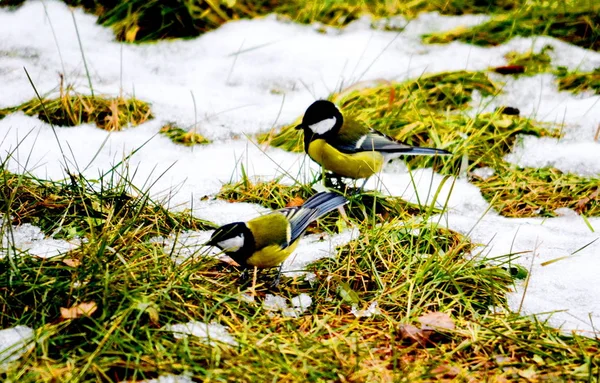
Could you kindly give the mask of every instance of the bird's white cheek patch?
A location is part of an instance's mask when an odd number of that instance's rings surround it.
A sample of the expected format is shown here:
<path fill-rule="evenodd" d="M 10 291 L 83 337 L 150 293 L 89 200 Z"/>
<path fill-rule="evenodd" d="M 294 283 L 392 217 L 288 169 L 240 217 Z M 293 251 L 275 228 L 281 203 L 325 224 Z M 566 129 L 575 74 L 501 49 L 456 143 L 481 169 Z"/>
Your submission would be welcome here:
<path fill-rule="evenodd" d="M 218 247 L 225 251 L 235 252 L 236 251 L 243 247 L 244 243 L 244 238 L 243 234 L 238 235 L 238 236 L 221 241 L 217 243 Z"/>
<path fill-rule="evenodd" d="M 323 134 L 329 131 L 334 127 L 336 123 L 336 119 L 335 117 L 331 117 L 331 118 L 323 120 L 317 123 L 307 126 L 316 134 Z"/>

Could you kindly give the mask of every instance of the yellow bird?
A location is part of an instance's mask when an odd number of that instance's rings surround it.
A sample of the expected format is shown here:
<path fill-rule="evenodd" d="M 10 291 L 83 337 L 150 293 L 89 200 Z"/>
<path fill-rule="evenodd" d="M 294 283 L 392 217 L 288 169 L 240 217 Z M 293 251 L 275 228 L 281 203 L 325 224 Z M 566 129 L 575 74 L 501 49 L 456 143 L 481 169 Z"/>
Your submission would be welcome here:
<path fill-rule="evenodd" d="M 225 225 L 217 229 L 212 235 L 207 245 L 216 246 L 238 263 L 245 270 L 250 267 L 269 268 L 280 265 L 290 256 L 297 246 L 298 242 L 310 223 L 333 210 L 344 205 L 348 202 L 343 196 L 332 192 L 320 192 L 311 197 L 301 206 L 284 208 L 256 218 L 246 222 L 236 222 Z M 274 284 L 279 282 L 280 272 Z"/>
<path fill-rule="evenodd" d="M 442 149 L 426 148 L 407 145 L 371 128 L 351 119 L 345 119 L 335 104 L 326 100 L 319 100 L 311 104 L 304 114 L 302 123 L 295 128 L 304 130 L 304 147 L 307 154 L 324 168 L 338 176 L 356 179 L 367 178 L 380 171 L 385 163 L 402 155 L 449 155 L 450 153 Z"/>

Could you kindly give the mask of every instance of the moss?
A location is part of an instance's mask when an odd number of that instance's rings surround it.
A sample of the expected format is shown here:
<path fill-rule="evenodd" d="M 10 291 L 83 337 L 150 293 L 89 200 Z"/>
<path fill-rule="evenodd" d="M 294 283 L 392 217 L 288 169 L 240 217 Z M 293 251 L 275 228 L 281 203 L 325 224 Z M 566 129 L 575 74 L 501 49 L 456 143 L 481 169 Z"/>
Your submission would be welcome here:
<path fill-rule="evenodd" d="M 161 128 L 159 132 L 170 139 L 175 143 L 182 144 L 186 146 L 192 146 L 196 145 L 209 144 L 210 142 L 208 139 L 192 130 L 191 131 L 187 131 L 178 127 L 173 123 L 168 123 Z"/>

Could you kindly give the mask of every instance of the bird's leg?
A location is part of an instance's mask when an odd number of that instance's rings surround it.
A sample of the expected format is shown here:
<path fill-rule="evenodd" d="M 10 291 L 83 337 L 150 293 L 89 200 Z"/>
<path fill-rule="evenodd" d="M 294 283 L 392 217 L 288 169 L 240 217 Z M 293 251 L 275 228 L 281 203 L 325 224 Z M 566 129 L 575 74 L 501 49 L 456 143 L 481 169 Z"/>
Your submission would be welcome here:
<path fill-rule="evenodd" d="M 248 268 L 244 268 L 241 273 L 240 276 L 240 280 L 243 281 L 247 280 L 249 276 L 248 273 Z"/>
<path fill-rule="evenodd" d="M 280 264 L 279 268 L 278 269 L 277 275 L 273 282 L 271 283 L 270 287 L 273 288 L 277 287 L 280 281 L 281 276 L 282 272 L 282 268 L 283 264 Z"/>
<path fill-rule="evenodd" d="M 334 173 L 329 174 L 325 173 L 324 172 L 325 180 L 325 185 L 332 188 L 343 192 L 346 193 L 348 189 L 348 186 L 342 181 L 342 177 Z"/>

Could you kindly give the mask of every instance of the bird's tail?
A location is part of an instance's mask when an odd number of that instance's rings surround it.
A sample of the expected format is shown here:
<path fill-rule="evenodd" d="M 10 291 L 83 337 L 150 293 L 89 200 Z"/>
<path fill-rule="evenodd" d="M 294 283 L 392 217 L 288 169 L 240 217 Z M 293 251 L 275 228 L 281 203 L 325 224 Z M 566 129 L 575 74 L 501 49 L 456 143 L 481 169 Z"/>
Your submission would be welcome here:
<path fill-rule="evenodd" d="M 335 209 L 348 203 L 347 199 L 341 195 L 333 192 L 319 192 L 307 200 L 302 206 L 302 208 L 315 209 L 319 212 L 314 219 L 316 219 L 326 214 Z"/>
<path fill-rule="evenodd" d="M 431 156 L 436 155 L 452 155 L 452 153 L 442 149 L 431 148 L 421 147 L 413 147 L 409 150 L 401 153 L 399 154 L 406 155 L 427 155 Z"/>

